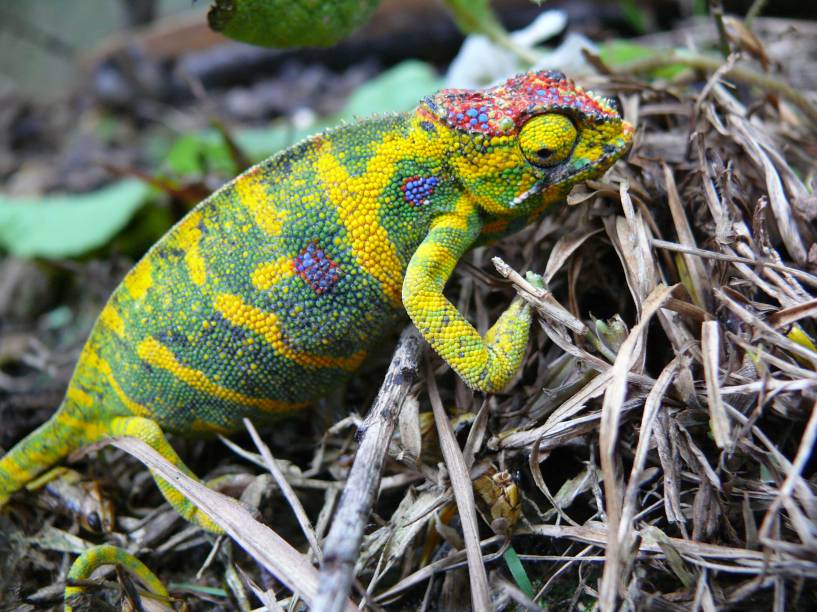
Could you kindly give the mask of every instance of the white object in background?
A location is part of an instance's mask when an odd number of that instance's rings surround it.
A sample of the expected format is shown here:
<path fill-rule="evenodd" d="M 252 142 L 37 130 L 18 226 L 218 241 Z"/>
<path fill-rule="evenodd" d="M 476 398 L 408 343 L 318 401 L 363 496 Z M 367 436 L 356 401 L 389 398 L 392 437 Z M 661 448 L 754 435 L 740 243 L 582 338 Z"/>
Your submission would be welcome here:
<path fill-rule="evenodd" d="M 469 35 L 451 64 L 445 78 L 445 87 L 450 88 L 481 88 L 497 83 L 525 69 L 519 62 L 519 58 L 514 53 L 496 45 L 482 35 Z M 587 71 L 587 64 L 581 52 L 584 47 L 594 52 L 598 49 L 590 40 L 581 34 L 569 33 L 561 45 L 551 51 L 534 50 L 541 57 L 531 69 L 543 70 L 548 69 L 559 70 L 571 75 Z M 567 16 L 563 11 L 551 10 L 541 14 L 528 26 L 509 35 L 517 45 L 533 50 L 536 45 L 561 33 L 567 27 Z"/>
<path fill-rule="evenodd" d="M 598 48 L 592 41 L 582 34 L 570 32 L 558 47 L 550 51 L 542 53 L 540 60 L 531 68 L 538 70 L 548 69 L 561 71 L 571 76 L 588 71 L 588 65 L 582 53 L 583 48 L 597 54 Z"/>
<path fill-rule="evenodd" d="M 512 52 L 496 45 L 483 35 L 469 35 L 449 67 L 445 80 L 446 88 L 479 88 L 487 86 L 520 70 L 518 57 Z M 562 32 L 567 24 L 567 17 L 564 12 L 557 10 L 550 10 L 542 13 L 528 26 L 509 35 L 513 41 L 522 47 L 529 48 Z"/>

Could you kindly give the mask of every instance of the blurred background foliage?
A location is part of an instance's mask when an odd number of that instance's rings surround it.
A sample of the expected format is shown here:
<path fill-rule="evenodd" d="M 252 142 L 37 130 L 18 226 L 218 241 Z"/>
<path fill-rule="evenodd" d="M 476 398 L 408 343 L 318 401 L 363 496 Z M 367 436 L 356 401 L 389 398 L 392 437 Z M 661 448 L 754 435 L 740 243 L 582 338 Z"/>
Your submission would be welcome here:
<path fill-rule="evenodd" d="M 68 5 L 57 0 L 0 4 L 0 126 L 6 131 L 0 146 L 0 249 L 21 257 L 77 257 L 105 246 L 130 224 L 126 240 L 114 244 L 136 258 L 189 207 L 248 165 L 326 126 L 374 113 L 408 110 L 423 96 L 442 86 L 482 86 L 530 66 L 563 69 L 575 76 L 651 59 L 656 53 L 650 45 L 631 41 L 708 11 L 705 0 L 585 0 L 566 2 L 427 0 L 355 0 L 283 2 L 276 0 L 221 0 L 213 3 L 182 0 L 85 0 Z M 772 7 L 738 1 L 725 4 L 738 14 L 763 9 L 795 16 L 811 10 L 802 3 L 777 3 Z M 685 68 L 665 61 L 652 73 L 659 78 L 673 78 Z M 231 41 L 208 27 L 208 23 L 232 38 L 265 47 Z M 96 192 L 116 179 L 124 182 Z M 151 203 L 150 215 L 141 209 Z"/>
<path fill-rule="evenodd" d="M 700 79 L 699 66 L 676 55 L 692 43 L 714 71 L 723 59 L 723 39 L 714 34 L 707 0 L 561 0 L 546 2 L 523 0 L 350 0 L 287 2 L 252 0 L 85 0 L 68 4 L 57 0 L 0 3 L 0 257 L 0 288 L 9 287 L 0 303 L 0 327 L 26 327 L 55 308 L 62 313 L 66 303 L 89 300 L 79 315 L 83 322 L 66 336 L 81 338 L 95 318 L 99 304 L 133 262 L 194 205 L 248 166 L 326 127 L 370 114 L 410 110 L 420 98 L 442 87 L 480 87 L 531 67 L 560 69 L 585 83 L 641 64 L 640 75 L 659 83 L 686 85 Z M 759 13 L 808 18 L 817 12 L 809 3 L 730 0 L 722 8 L 748 20 Z M 741 20 L 728 21 L 728 46 L 754 61 L 762 74 L 770 62 Z M 776 68 L 805 87 L 817 81 L 817 63 L 783 50 Z M 260 22 L 271 19 L 298 27 L 266 30 L 275 35 L 261 41 L 249 15 L 258 12 Z M 769 34 L 782 44 L 795 45 L 783 20 Z M 230 37 L 264 43 L 263 47 L 233 40 L 209 27 L 214 23 Z M 258 11 L 259 5 L 300 9 Z M 323 24 L 309 32 L 311 16 Z M 801 27 L 806 42 L 817 38 Z M 20 274 L 35 281 L 19 284 Z M 72 318 L 56 318 L 71 327 Z M 93 286 L 95 301 L 85 289 Z"/>

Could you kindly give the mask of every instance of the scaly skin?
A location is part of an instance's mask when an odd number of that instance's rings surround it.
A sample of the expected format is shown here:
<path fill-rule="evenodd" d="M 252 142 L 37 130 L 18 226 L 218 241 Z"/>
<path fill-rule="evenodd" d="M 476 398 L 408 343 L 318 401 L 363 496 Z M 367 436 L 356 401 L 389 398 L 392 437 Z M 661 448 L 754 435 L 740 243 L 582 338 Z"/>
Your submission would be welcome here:
<path fill-rule="evenodd" d="M 109 436 L 130 435 L 145 441 L 189 474 L 162 433 L 229 432 L 239 427 L 243 417 L 261 419 L 301 409 L 333 388 L 360 364 L 370 346 L 406 312 L 429 343 L 472 389 L 491 392 L 503 388 L 520 366 L 528 338 L 531 315 L 528 306 L 515 300 L 483 339 L 441 293 L 458 260 L 472 246 L 501 238 L 537 220 L 578 182 L 600 175 L 627 149 L 633 131 L 608 100 L 581 91 L 557 72 L 524 74 L 486 91 L 445 90 L 423 101 L 413 113 L 370 119 L 317 135 L 253 167 L 201 203 L 164 236 L 129 273 L 104 308 L 83 351 L 61 407 L 49 421 L 16 445 L 0 462 L 0 506 L 22 486 L 75 449 Z M 219 528 L 168 483 L 156 477 L 164 496 L 186 519 L 214 532 Z"/>
<path fill-rule="evenodd" d="M 140 561 L 122 549 L 109 545 L 101 545 L 88 549 L 74 561 L 67 577 L 67 585 L 64 594 L 64 611 L 72 612 L 74 608 L 74 602 L 78 601 L 84 589 L 80 586 L 75 586 L 75 582 L 89 579 L 97 568 L 107 565 L 119 564 L 126 568 L 138 578 L 157 597 L 166 601 L 169 599 L 169 594 L 163 583 Z"/>

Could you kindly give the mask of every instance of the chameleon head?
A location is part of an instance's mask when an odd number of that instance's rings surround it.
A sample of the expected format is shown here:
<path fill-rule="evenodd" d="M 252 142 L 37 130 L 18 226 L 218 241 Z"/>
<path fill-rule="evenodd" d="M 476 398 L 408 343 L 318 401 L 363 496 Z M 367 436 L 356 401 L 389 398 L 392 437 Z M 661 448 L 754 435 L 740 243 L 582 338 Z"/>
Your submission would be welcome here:
<path fill-rule="evenodd" d="M 527 216 L 564 197 L 575 184 L 602 174 L 628 150 L 635 128 L 623 120 L 617 102 L 583 90 L 572 83 L 559 71 L 539 71 L 519 75 L 487 90 L 444 90 L 424 100 L 419 109 L 419 116 L 431 119 L 447 133 L 449 143 L 448 158 L 453 172 L 487 212 L 497 216 Z"/>

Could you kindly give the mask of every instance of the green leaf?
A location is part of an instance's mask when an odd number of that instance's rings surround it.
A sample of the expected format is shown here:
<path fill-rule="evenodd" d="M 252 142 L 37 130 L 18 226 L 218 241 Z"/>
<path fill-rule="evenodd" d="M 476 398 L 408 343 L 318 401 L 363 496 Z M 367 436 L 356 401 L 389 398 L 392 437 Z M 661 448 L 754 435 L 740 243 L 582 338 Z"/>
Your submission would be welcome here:
<path fill-rule="evenodd" d="M 340 115 L 340 119 L 350 119 L 378 113 L 407 111 L 413 109 L 422 98 L 433 93 L 442 87 L 443 81 L 437 74 L 433 67 L 423 62 L 415 60 L 406 60 L 386 71 L 359 87 L 350 97 Z"/>
<path fill-rule="evenodd" d="M 599 55 L 603 62 L 611 67 L 625 67 L 630 64 L 651 59 L 660 53 L 664 53 L 649 47 L 617 39 L 599 45 Z M 688 68 L 680 64 L 672 64 L 657 69 L 652 72 L 654 77 L 670 80 Z"/>
<path fill-rule="evenodd" d="M 134 179 L 120 181 L 97 191 L 78 195 L 57 195 L 40 198 L 12 198 L 0 195 L 0 248 L 20 257 L 35 257 L 58 258 L 80 255 L 105 244 L 125 226 L 135 213 L 147 200 L 150 189 L 145 183 Z"/>
<path fill-rule="evenodd" d="M 535 595 L 532 584 L 526 572 L 518 555 L 513 547 L 510 545 L 503 555 L 506 564 L 514 580 L 519 588 L 529 599 L 533 599 Z"/>
<path fill-rule="evenodd" d="M 165 157 L 165 164 L 175 174 L 185 176 L 200 176 L 213 171 L 229 176 L 236 174 L 236 169 L 224 139 L 216 130 L 212 129 L 195 133 L 183 135 L 175 141 Z"/>
<path fill-rule="evenodd" d="M 236 40 L 259 46 L 272 47 L 330 46 L 345 38 L 368 20 L 381 0 L 300 0 L 296 2 L 289 0 L 215 0 L 208 13 L 208 23 L 212 29 Z"/>

